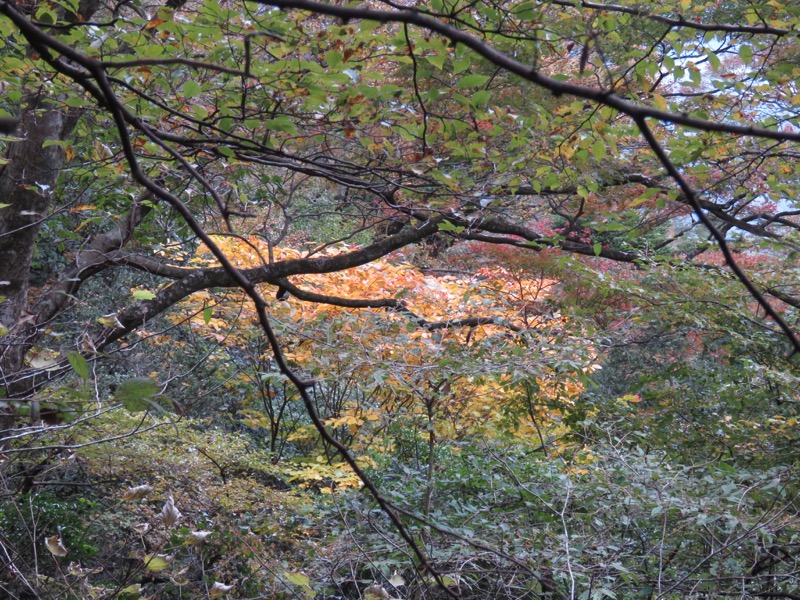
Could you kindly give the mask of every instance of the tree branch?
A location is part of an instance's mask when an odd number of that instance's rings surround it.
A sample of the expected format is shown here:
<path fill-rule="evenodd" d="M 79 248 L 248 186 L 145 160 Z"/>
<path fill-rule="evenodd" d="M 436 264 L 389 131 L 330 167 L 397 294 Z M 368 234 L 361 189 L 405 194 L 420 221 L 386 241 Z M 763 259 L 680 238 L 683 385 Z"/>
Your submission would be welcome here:
<path fill-rule="evenodd" d="M 424 329 L 432 331 L 436 330 L 466 327 L 475 327 L 483 325 L 494 325 L 506 328 L 516 333 L 524 330 L 503 320 L 490 317 L 477 317 L 458 319 L 450 319 L 442 321 L 430 321 L 417 315 L 407 307 L 404 302 L 392 298 L 371 300 L 367 299 L 351 299 L 316 293 L 305 290 L 284 279 L 278 283 L 292 295 L 303 301 L 325 304 L 347 308 L 383 308 L 401 313 L 410 318 L 414 324 Z"/>
<path fill-rule="evenodd" d="M 592 2 L 585 0 L 547 0 L 551 4 L 561 6 L 577 8 L 586 8 L 599 11 L 623 13 L 645 18 L 668 26 L 672 28 L 686 28 L 706 32 L 736 33 L 747 34 L 768 35 L 782 37 L 791 34 L 792 30 L 764 25 L 746 25 L 715 23 L 708 24 L 687 19 L 682 15 L 675 17 L 670 17 L 659 15 L 637 7 L 629 7 L 617 5 Z"/>
<path fill-rule="evenodd" d="M 788 131 L 722 123 L 658 109 L 627 100 L 617 95 L 611 90 L 594 88 L 558 80 L 543 74 L 538 70 L 497 50 L 479 38 L 412 9 L 385 11 L 316 2 L 312 0 L 260 0 L 259 3 L 286 9 L 299 9 L 332 16 L 345 20 L 362 19 L 386 23 L 394 22 L 412 24 L 444 36 L 454 42 L 469 48 L 496 66 L 548 90 L 555 95 L 568 95 L 589 100 L 607 106 L 631 117 L 636 121 L 647 118 L 700 130 L 722 132 L 737 135 L 785 141 L 800 141 L 800 131 Z"/>

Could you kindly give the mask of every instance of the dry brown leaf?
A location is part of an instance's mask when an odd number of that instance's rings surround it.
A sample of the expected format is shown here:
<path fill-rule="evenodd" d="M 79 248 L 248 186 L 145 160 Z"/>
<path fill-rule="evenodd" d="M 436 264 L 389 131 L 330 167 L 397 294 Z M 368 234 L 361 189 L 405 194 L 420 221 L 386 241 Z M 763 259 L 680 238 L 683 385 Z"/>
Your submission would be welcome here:
<path fill-rule="evenodd" d="M 170 494 L 159 515 L 166 527 L 172 527 L 180 518 L 183 514 L 175 507 L 172 494 Z"/>
<path fill-rule="evenodd" d="M 232 585 L 226 585 L 220 582 L 215 582 L 209 591 L 210 598 L 217 598 L 226 595 L 236 586 Z"/>
<path fill-rule="evenodd" d="M 59 557 L 63 557 L 67 555 L 68 551 L 64 545 L 59 534 L 57 534 L 45 539 L 45 544 L 48 550 L 55 556 Z"/>
<path fill-rule="evenodd" d="M 153 490 L 152 486 L 148 485 L 143 485 L 134 487 L 128 489 L 122 497 L 122 501 L 131 501 L 140 499 L 144 497 Z"/>

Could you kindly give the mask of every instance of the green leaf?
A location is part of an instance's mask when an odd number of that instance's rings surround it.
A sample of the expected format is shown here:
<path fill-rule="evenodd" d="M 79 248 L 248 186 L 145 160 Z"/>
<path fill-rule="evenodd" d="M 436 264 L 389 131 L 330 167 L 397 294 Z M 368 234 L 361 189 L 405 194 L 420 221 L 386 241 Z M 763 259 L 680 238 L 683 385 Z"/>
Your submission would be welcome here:
<path fill-rule="evenodd" d="M 210 307 L 206 307 L 203 311 L 203 319 L 206 325 L 208 325 L 212 317 L 212 308 Z"/>
<path fill-rule="evenodd" d="M 474 74 L 464 76 L 460 79 L 457 85 L 458 89 L 463 89 L 473 87 L 480 87 L 490 78 L 486 75 Z"/>
<path fill-rule="evenodd" d="M 232 118 L 228 117 L 224 117 L 219 122 L 219 128 L 225 131 L 228 132 L 232 132 L 235 126 L 235 122 Z"/>
<path fill-rule="evenodd" d="M 523 2 L 514 8 L 514 13 L 516 18 L 523 20 L 530 20 L 535 18 L 538 15 L 536 3 L 532 2 Z"/>
<path fill-rule="evenodd" d="M 196 81 L 191 80 L 184 83 L 183 88 L 183 93 L 186 98 L 192 98 L 198 95 L 202 92 L 202 86 Z"/>
<path fill-rule="evenodd" d="M 457 234 L 463 232 L 465 228 L 462 226 L 458 226 L 454 224 L 447 220 L 446 220 L 438 225 L 440 231 L 456 233 Z"/>
<path fill-rule="evenodd" d="M 458 60 L 455 60 L 452 64 L 452 70 L 454 74 L 458 74 L 466 70 L 471 66 L 472 62 L 469 57 L 465 57 Z"/>
<path fill-rule="evenodd" d="M 67 358 L 72 368 L 79 377 L 83 379 L 89 379 L 90 370 L 88 362 L 84 356 L 78 352 L 72 352 L 67 355 Z"/>
<path fill-rule="evenodd" d="M 70 145 L 70 141 L 51 139 L 43 141 L 42 148 L 47 148 L 53 146 L 65 147 Z"/>
<path fill-rule="evenodd" d="M 119 597 L 123 600 L 138 600 L 141 596 L 142 588 L 141 584 L 132 584 L 122 589 L 119 593 Z"/>
<path fill-rule="evenodd" d="M 615 223 L 610 223 L 598 225 L 595 229 L 600 232 L 626 231 L 630 229 L 630 227 L 620 223 Z"/>
<path fill-rule="evenodd" d="M 116 400 L 122 403 L 125 409 L 131 412 L 141 412 L 149 409 L 152 403 L 151 400 L 159 391 L 160 387 L 157 383 L 148 378 L 133 378 L 121 383 L 118 387 L 115 394 Z"/>
<path fill-rule="evenodd" d="M 284 573 L 284 577 L 290 582 L 296 585 L 304 587 L 309 586 L 310 582 L 310 578 L 302 573 L 292 572 L 288 571 Z"/>
<path fill-rule="evenodd" d="M 173 560 L 173 557 L 168 555 L 152 553 L 145 556 L 144 559 L 146 569 L 150 571 L 157 572 L 167 569 Z"/>
<path fill-rule="evenodd" d="M 64 102 L 68 107 L 73 108 L 80 107 L 84 105 L 84 101 L 80 98 L 74 97 L 68 97 Z"/>
<path fill-rule="evenodd" d="M 279 118 L 268 120 L 264 125 L 267 129 L 293 134 L 297 134 L 297 128 L 294 122 L 287 117 L 277 117 Z"/>
<path fill-rule="evenodd" d="M 739 56 L 741 60 L 742 60 L 744 64 L 749 64 L 752 60 L 752 47 L 745 44 L 740 47 L 739 52 Z"/>
<path fill-rule="evenodd" d="M 472 107 L 477 108 L 485 104 L 491 97 L 491 92 L 487 90 L 481 90 L 474 93 L 470 98 L 470 104 Z"/>
<path fill-rule="evenodd" d="M 54 11 L 50 10 L 50 7 L 46 6 L 42 6 L 36 13 L 36 19 L 42 23 L 51 24 L 55 24 L 58 20 L 56 15 Z"/>
<path fill-rule="evenodd" d="M 147 290 L 137 290 L 132 293 L 134 299 L 139 300 L 151 300 L 155 298 L 156 294 Z"/>
<path fill-rule="evenodd" d="M 649 188 L 630 203 L 629 208 L 633 208 L 638 206 L 644 203 L 651 198 L 656 195 L 664 191 L 663 189 L 659 188 Z"/>
<path fill-rule="evenodd" d="M 437 53 L 433 54 L 426 55 L 426 60 L 431 64 L 440 70 L 444 70 L 444 61 L 446 57 L 443 53 Z"/>
<path fill-rule="evenodd" d="M 341 52 L 332 50 L 325 53 L 325 59 L 328 64 L 328 68 L 335 68 L 342 64 L 343 59 L 343 55 Z"/>
<path fill-rule="evenodd" d="M 593 250 L 596 256 L 600 256 L 600 255 L 602 251 L 602 244 L 598 242 L 593 245 Z"/>
<path fill-rule="evenodd" d="M 585 108 L 585 102 L 581 100 L 576 100 L 570 104 L 569 109 L 570 113 L 578 113 L 582 112 Z"/>
<path fill-rule="evenodd" d="M 606 145 L 600 141 L 596 141 L 592 146 L 592 154 L 596 160 L 601 160 L 606 157 L 607 153 Z"/>

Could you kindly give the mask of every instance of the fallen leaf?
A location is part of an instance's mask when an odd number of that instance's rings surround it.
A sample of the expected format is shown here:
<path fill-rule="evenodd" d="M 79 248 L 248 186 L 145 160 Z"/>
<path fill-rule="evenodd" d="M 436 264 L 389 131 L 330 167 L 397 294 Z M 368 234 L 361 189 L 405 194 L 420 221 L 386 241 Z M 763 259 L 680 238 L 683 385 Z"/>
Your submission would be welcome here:
<path fill-rule="evenodd" d="M 166 527 L 171 527 L 179 520 L 182 514 L 175 506 L 172 494 L 170 494 L 159 515 Z"/>
<path fill-rule="evenodd" d="M 149 570 L 155 572 L 163 571 L 171 564 L 174 559 L 174 556 L 162 554 L 151 553 L 144 556 L 145 567 Z"/>
<path fill-rule="evenodd" d="M 217 598 L 226 595 L 236 586 L 232 585 L 226 585 L 220 582 L 215 582 L 209 591 L 210 598 Z"/>
<path fill-rule="evenodd" d="M 152 486 L 144 484 L 144 485 L 129 488 L 122 497 L 122 501 L 131 501 L 140 499 L 144 497 L 153 490 Z"/>
<path fill-rule="evenodd" d="M 189 566 L 188 566 L 173 575 L 170 579 L 173 584 L 179 587 L 186 585 L 190 582 L 188 576 Z"/>
<path fill-rule="evenodd" d="M 198 544 L 202 542 L 209 536 L 214 532 L 210 531 L 194 531 L 189 533 L 185 540 L 187 544 L 191 545 Z"/>

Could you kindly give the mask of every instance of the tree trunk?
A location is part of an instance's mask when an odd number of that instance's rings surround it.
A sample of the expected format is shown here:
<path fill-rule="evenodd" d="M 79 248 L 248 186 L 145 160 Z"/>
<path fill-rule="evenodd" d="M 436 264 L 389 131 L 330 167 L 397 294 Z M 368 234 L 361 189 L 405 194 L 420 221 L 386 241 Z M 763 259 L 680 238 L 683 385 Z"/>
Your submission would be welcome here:
<path fill-rule="evenodd" d="M 0 209 L 0 383 L 0 396 L 4 390 L 7 396 L 18 384 L 15 376 L 24 365 L 24 356 L 28 346 L 26 342 L 36 330 L 32 317 L 27 313 L 31 265 L 41 224 L 51 210 L 58 180 L 64 161 L 64 150 L 57 144 L 44 147 L 48 140 L 63 141 L 72 131 L 79 117 L 60 108 L 59 102 L 42 91 L 26 97 L 19 124 L 13 135 L 22 139 L 9 144 L 5 157 L 8 163 L 0 167 L 0 204 L 8 205 Z M 99 0 L 80 0 L 75 14 L 64 8 L 59 8 L 59 19 L 70 22 L 87 21 L 99 7 Z M 31 0 L 18 5 L 28 14 L 34 13 L 38 2 Z M 2 413 L 0 408 L 0 430 L 4 429 Z"/>
<path fill-rule="evenodd" d="M 62 140 L 74 127 L 74 119 L 67 118 L 63 111 L 48 107 L 48 97 L 37 95 L 29 99 L 15 136 L 23 138 L 9 145 L 6 158 L 9 162 L 0 170 L 0 198 L 6 206 L 0 210 L 0 292 L 4 298 L 0 308 L 0 330 L 5 334 L 0 340 L 0 376 L 6 389 L 14 385 L 14 375 L 23 366 L 25 340 L 30 334 L 29 319 L 27 313 L 31 264 L 40 227 L 51 209 L 55 185 L 63 165 L 64 155 L 59 145 L 43 146 L 47 140 Z"/>

